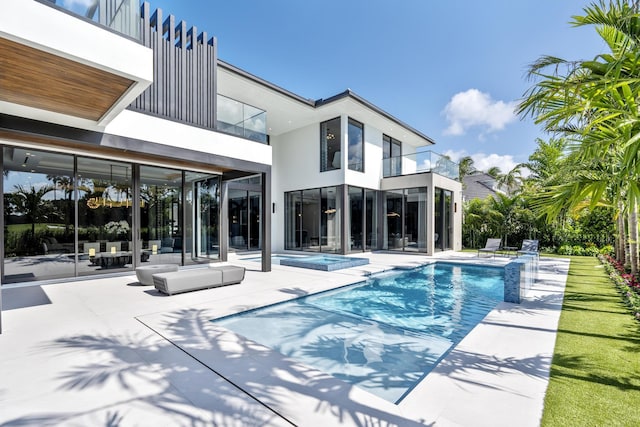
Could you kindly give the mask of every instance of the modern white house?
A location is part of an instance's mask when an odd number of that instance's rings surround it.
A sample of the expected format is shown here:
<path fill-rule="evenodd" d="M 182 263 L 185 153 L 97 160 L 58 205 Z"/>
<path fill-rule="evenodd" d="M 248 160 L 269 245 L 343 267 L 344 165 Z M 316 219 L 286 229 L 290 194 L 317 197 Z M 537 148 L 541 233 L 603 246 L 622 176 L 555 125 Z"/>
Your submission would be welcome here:
<path fill-rule="evenodd" d="M 283 89 L 217 58 L 217 39 L 137 0 L 97 0 L 88 8 L 70 11 L 54 0 L 3 0 L 0 18 L 0 138 L 3 200 L 0 276 L 2 284 L 56 280 L 110 273 L 129 273 L 142 264 L 174 263 L 182 266 L 226 260 L 229 251 L 261 251 L 262 271 L 271 271 L 271 252 L 292 251 L 344 254 L 381 250 L 428 254 L 461 248 L 462 190 L 456 164 L 428 149 L 435 141 L 349 90 L 326 99 L 312 101 Z"/>

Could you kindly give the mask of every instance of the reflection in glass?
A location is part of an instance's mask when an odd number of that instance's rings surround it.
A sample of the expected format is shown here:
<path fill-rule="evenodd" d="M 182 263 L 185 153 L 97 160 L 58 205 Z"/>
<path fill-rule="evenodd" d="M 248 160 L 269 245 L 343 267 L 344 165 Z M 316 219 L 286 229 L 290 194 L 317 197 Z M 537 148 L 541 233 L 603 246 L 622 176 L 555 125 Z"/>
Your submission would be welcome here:
<path fill-rule="evenodd" d="M 302 245 L 301 231 L 302 229 L 302 195 L 300 191 L 291 192 L 285 193 L 285 249 L 296 250 L 302 250 Z"/>
<path fill-rule="evenodd" d="M 302 193 L 302 228 L 300 231 L 300 237 L 303 250 L 316 251 L 320 251 L 320 193 L 319 189 L 314 189 L 312 190 L 304 190 Z"/>
<path fill-rule="evenodd" d="M 339 169 L 341 168 L 341 119 L 339 117 L 322 123 L 321 122 L 320 131 L 321 144 L 320 167 L 321 172 Z"/>
<path fill-rule="evenodd" d="M 436 188 L 434 196 L 435 196 L 434 211 L 435 216 L 434 219 L 435 226 L 434 241 L 435 250 L 439 251 L 451 249 L 451 239 L 452 203 L 452 192 L 440 188 Z"/>
<path fill-rule="evenodd" d="M 141 261 L 153 264 L 182 264 L 182 257 L 183 243 L 181 189 L 182 185 L 182 173 L 178 170 L 147 166 L 140 166 L 140 221 L 141 227 L 140 234 L 142 241 L 142 247 Z"/>
<path fill-rule="evenodd" d="M 377 235 L 378 231 L 378 225 L 377 202 L 378 192 L 374 190 L 365 190 L 366 205 L 365 220 L 366 235 L 365 248 L 367 250 L 371 250 L 378 249 L 378 239 Z"/>
<path fill-rule="evenodd" d="M 403 220 L 403 190 L 398 190 L 394 191 L 387 191 L 385 194 L 385 210 L 387 219 L 386 222 L 386 249 L 393 250 L 398 250 L 402 251 L 405 245 L 402 228 Z"/>
<path fill-rule="evenodd" d="M 192 235 L 194 236 L 192 258 L 202 258 L 215 259 L 219 258 L 220 253 L 219 244 L 219 224 L 220 178 L 217 176 L 206 175 L 197 173 L 187 172 L 185 178 L 188 187 L 187 202 L 189 205 L 189 210 L 192 214 L 192 222 L 189 227 L 192 231 Z"/>
<path fill-rule="evenodd" d="M 75 266 L 73 170 L 73 156 L 14 147 L 4 147 L 3 151 L 4 167 L 3 183 L 4 187 L 4 217 L 5 225 L 4 246 L 5 254 L 3 283 L 11 283 L 74 276 Z"/>
<path fill-rule="evenodd" d="M 348 233 L 349 250 L 354 251 L 363 250 L 363 224 L 364 220 L 363 213 L 363 188 L 351 187 L 348 188 L 348 197 L 349 203 L 348 218 L 349 224 Z"/>
<path fill-rule="evenodd" d="M 217 99 L 217 125 L 219 130 L 250 139 L 262 143 L 267 143 L 267 134 L 266 113 L 265 111 L 224 96 L 218 94 Z"/>
<path fill-rule="evenodd" d="M 422 252 L 426 251 L 426 245 L 427 235 L 426 231 L 427 223 L 427 192 L 426 188 L 411 188 L 406 190 L 405 205 L 405 231 L 404 235 L 405 247 L 404 251 L 415 251 Z"/>
<path fill-rule="evenodd" d="M 321 189 L 321 208 L 320 215 L 321 219 L 320 240 L 322 252 L 333 253 L 339 253 L 341 248 L 340 234 L 341 226 L 340 227 L 341 198 L 338 197 L 336 187 L 327 187 Z"/>
<path fill-rule="evenodd" d="M 348 127 L 348 169 L 361 172 L 364 172 L 364 128 L 363 124 L 353 119 L 349 118 Z"/>
<path fill-rule="evenodd" d="M 132 252 L 131 235 L 132 211 L 131 164 L 98 159 L 78 158 L 77 165 L 78 217 L 78 239 L 79 253 L 88 260 L 78 264 L 78 275 L 104 273 L 106 269 L 113 271 L 132 270 Z"/>

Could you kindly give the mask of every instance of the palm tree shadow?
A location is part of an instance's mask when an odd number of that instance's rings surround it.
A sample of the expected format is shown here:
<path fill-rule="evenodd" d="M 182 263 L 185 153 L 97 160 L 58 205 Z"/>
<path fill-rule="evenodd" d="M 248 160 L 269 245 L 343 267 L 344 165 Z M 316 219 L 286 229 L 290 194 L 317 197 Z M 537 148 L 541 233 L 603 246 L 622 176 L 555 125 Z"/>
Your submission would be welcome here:
<path fill-rule="evenodd" d="M 165 418 L 169 424 L 186 425 L 209 425 L 212 419 L 220 420 L 220 425 L 263 425 L 280 417 L 260 404 L 242 396 L 238 390 L 218 378 L 212 377 L 210 371 L 178 350 L 170 343 L 153 337 L 94 335 L 77 335 L 55 340 L 42 346 L 37 350 L 51 353 L 51 359 L 71 357 L 90 360 L 60 372 L 57 376 L 58 391 L 72 395 L 85 392 L 105 397 L 92 405 L 84 405 L 76 411 L 34 413 L 7 421 L 0 426 L 27 426 L 88 425 L 118 426 L 124 422 L 130 407 L 134 406 L 150 413 Z M 181 385 L 189 389 L 189 398 L 181 392 Z"/>

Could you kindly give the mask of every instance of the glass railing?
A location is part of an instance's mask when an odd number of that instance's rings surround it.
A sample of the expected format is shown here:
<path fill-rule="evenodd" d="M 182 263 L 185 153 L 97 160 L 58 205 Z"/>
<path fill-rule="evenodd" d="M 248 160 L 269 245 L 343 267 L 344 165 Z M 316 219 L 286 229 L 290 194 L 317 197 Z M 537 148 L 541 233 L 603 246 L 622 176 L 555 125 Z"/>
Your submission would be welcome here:
<path fill-rule="evenodd" d="M 224 96 L 218 94 L 217 101 L 217 129 L 221 131 L 229 133 L 259 142 L 264 143 L 268 142 L 267 136 L 266 113 L 265 111 Z"/>
<path fill-rule="evenodd" d="M 425 151 L 417 153 L 383 159 L 383 177 L 389 177 L 430 172 L 452 179 L 457 180 L 459 176 L 458 164 L 446 157 L 431 151 Z"/>
<path fill-rule="evenodd" d="M 52 4 L 60 8 L 90 20 L 120 33 L 139 40 L 140 38 L 140 0 L 49 0 L 42 3 L 47 4 Z"/>

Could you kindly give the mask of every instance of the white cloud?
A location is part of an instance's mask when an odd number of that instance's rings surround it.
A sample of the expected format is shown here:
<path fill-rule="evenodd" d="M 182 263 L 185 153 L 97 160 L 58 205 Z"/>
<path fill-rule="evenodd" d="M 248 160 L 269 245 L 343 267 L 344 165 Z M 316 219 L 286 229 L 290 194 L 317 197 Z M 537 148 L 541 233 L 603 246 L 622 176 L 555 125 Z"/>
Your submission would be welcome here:
<path fill-rule="evenodd" d="M 456 136 L 464 135 L 469 128 L 476 127 L 480 127 L 482 133 L 487 132 L 489 133 L 501 130 L 508 124 L 514 121 L 516 117 L 514 110 L 517 104 L 516 101 L 507 102 L 493 100 L 489 93 L 484 93 L 476 89 L 469 89 L 469 90 L 455 94 L 444 108 L 443 112 L 449 125 L 443 134 Z"/>
<path fill-rule="evenodd" d="M 470 155 L 464 150 L 455 151 L 449 150 L 444 153 L 444 155 L 448 156 L 455 162 L 459 162 L 462 157 L 470 156 L 474 162 L 474 166 L 477 170 L 486 171 L 495 166 L 499 167 L 502 173 L 505 173 L 513 169 L 518 163 L 514 159 L 512 155 L 487 154 L 479 152 Z"/>

